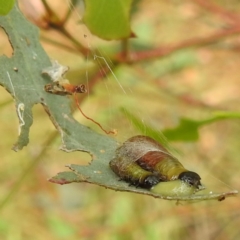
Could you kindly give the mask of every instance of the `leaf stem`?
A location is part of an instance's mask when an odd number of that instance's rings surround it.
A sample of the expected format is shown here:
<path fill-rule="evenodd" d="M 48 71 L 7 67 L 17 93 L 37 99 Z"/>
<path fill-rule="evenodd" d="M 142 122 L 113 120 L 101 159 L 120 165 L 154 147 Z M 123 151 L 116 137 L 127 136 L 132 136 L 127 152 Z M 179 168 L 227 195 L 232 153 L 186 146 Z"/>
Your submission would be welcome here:
<path fill-rule="evenodd" d="M 54 45 L 55 46 L 61 47 L 61 48 L 76 54 L 79 54 L 78 51 L 75 50 L 77 49 L 70 46 L 67 46 L 67 45 L 61 42 L 56 41 L 52 39 L 48 38 L 44 36 L 41 36 L 41 40 L 42 40 L 49 43 L 50 44 Z"/>
<path fill-rule="evenodd" d="M 122 43 L 122 57 L 126 60 L 124 61 L 128 62 L 129 56 L 129 46 L 130 48 L 129 44 L 129 40 L 127 39 L 123 39 L 121 43 Z"/>
<path fill-rule="evenodd" d="M 70 17 L 70 14 L 71 10 L 69 10 L 67 14 L 64 18 L 63 20 L 60 20 L 59 16 L 51 9 L 46 0 L 42 0 L 42 2 L 47 12 L 49 17 L 47 18 L 49 27 L 50 27 L 54 29 L 69 39 L 77 48 L 84 56 L 88 53 L 88 49 L 86 48 L 75 38 L 70 33 L 65 27 L 65 24 L 68 18 L 68 14 Z"/>
<path fill-rule="evenodd" d="M 172 45 L 173 46 L 161 46 L 161 47 L 145 51 L 137 52 L 132 51 L 130 54 L 128 61 L 136 63 L 136 62 L 149 60 L 153 60 L 154 58 L 158 58 L 162 57 L 167 56 L 180 50 L 190 48 L 203 46 L 215 43 L 227 37 L 238 34 L 240 33 L 240 26 L 233 26 L 233 27 L 223 30 L 216 31 L 216 32 L 206 37 L 202 37 L 189 39 L 183 41 Z M 126 59 L 120 54 L 114 59 L 118 62 L 126 62 Z"/>

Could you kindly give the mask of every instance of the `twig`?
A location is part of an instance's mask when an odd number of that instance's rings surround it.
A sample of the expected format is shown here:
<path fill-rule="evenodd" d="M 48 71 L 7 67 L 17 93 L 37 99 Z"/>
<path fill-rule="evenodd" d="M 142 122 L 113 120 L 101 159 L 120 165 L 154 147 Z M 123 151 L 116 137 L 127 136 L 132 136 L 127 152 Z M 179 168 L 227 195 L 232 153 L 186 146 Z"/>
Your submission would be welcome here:
<path fill-rule="evenodd" d="M 48 22 L 48 26 L 53 29 L 54 29 L 59 32 L 70 40 L 84 56 L 90 51 L 82 45 L 78 40 L 71 35 L 65 27 L 66 19 L 67 21 L 66 17 L 62 20 L 60 20 L 60 19 L 56 13 L 52 10 L 46 1 L 47 0 L 42 0 L 42 2 L 48 14 L 48 18 L 47 16 L 46 19 Z"/>
<path fill-rule="evenodd" d="M 121 43 L 122 43 L 122 53 L 121 53 L 123 58 L 127 61 L 125 62 L 128 62 L 129 52 L 129 40 L 127 39 L 123 39 Z"/>
<path fill-rule="evenodd" d="M 65 24 L 67 22 L 71 15 L 73 10 L 72 6 L 69 6 L 66 14 L 63 18 L 63 21 L 61 21 Z"/>
<path fill-rule="evenodd" d="M 78 55 L 79 54 L 76 48 L 75 48 L 68 46 L 65 44 L 61 42 L 56 41 L 52 39 L 50 39 L 44 36 L 41 36 L 41 40 L 42 40 L 49 43 L 50 44 L 52 44 L 54 46 L 58 46 L 70 52 L 74 53 Z"/>
<path fill-rule="evenodd" d="M 70 34 L 64 26 L 59 26 L 58 28 L 54 28 L 61 33 L 71 41 L 84 56 L 86 56 L 88 54 L 89 50 L 89 49 L 84 47 L 77 39 L 73 37 L 74 36 Z"/>
<path fill-rule="evenodd" d="M 130 61 L 132 62 L 136 62 L 165 56 L 169 55 L 179 50 L 188 48 L 201 46 L 208 45 L 221 40 L 222 39 L 232 35 L 239 34 L 240 32 L 240 26 L 239 26 L 228 29 L 219 31 L 207 37 L 198 38 L 194 38 L 189 40 L 186 40 L 171 46 L 162 47 L 155 49 L 146 51 L 138 52 L 131 52 L 130 55 Z M 125 60 L 121 55 L 117 55 L 116 61 L 121 62 L 125 62 Z"/>
<path fill-rule="evenodd" d="M 46 0 L 42 0 L 42 2 L 49 16 L 52 16 L 54 14 L 52 10 L 48 4 Z"/>
<path fill-rule="evenodd" d="M 212 2 L 208 0 L 209 1 L 203 0 L 194 0 L 194 2 L 211 12 L 216 14 L 224 18 L 232 23 L 237 24 L 239 23 L 240 17 L 236 14 L 219 6 Z"/>

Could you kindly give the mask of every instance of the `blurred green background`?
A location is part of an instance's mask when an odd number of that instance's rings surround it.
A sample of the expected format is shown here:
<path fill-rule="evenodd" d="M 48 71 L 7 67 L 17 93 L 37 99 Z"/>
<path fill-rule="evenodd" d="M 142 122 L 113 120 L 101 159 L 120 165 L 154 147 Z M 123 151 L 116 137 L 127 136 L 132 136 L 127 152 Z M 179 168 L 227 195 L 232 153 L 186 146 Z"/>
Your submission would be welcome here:
<path fill-rule="evenodd" d="M 47 179 L 64 170 L 64 166 L 71 163 L 80 164 L 87 164 L 92 160 L 88 154 L 79 152 L 67 153 L 58 150 L 61 140 L 42 107 L 38 105 L 34 107 L 34 123 L 31 129 L 29 145 L 17 154 L 10 149 L 18 137 L 18 121 L 13 100 L 3 87 L 0 91 L 1 130 L 2 140 L 0 146 L 1 151 L 0 172 L 1 185 L 0 192 L 0 239 L 8 240 L 77 239 L 163 239 L 225 239 L 234 240 L 240 238 L 239 224 L 240 218 L 240 202 L 238 196 L 221 202 L 213 201 L 180 204 L 135 194 L 116 192 L 93 185 L 83 184 L 58 185 L 49 183 Z M 239 54 L 240 40 L 239 35 L 230 35 L 226 38 L 195 48 L 185 48 L 168 56 L 131 64 L 122 64 L 112 69 L 127 94 L 123 92 L 113 75 L 98 81 L 81 103 L 81 107 L 87 115 L 102 123 L 105 128 L 118 129 L 117 140 L 122 141 L 139 133 L 119 108 L 124 107 L 132 112 L 145 122 L 160 130 L 176 126 L 180 117 L 187 117 L 198 120 L 208 118 L 214 111 L 223 110 L 240 112 L 240 59 Z M 206 38 L 220 29 L 225 29 L 233 23 L 226 13 L 239 13 L 240 3 L 236 1 L 214 1 L 223 11 L 211 10 L 197 1 L 168 1 L 144 0 L 139 2 L 137 10 L 132 17 L 132 30 L 138 36 L 130 41 L 133 48 L 141 50 L 175 44 L 189 39 Z M 201 128 L 199 141 L 195 142 L 184 142 L 170 143 L 178 152 L 178 156 L 183 164 L 201 175 L 203 183 L 211 189 L 221 191 L 239 189 L 240 149 L 239 145 L 240 127 L 239 120 L 226 120 L 211 124 Z M 41 41 L 50 58 L 58 60 L 62 64 L 71 67 L 67 78 L 74 83 L 88 83 L 94 68 L 92 62 L 79 54 L 50 41 L 57 41 L 71 48 L 71 43 L 51 28 L 41 30 Z M 83 24 L 79 23 L 81 14 L 79 10 L 73 13 L 68 22 L 67 28 L 78 40 L 91 49 L 88 56 L 95 54 L 106 59 L 111 66 L 110 58 L 119 48 L 119 41 L 103 41 L 91 35 Z M 44 8 L 36 1 L 21 1 L 21 6 L 26 15 L 43 27 L 46 27 L 41 15 Z M 1 53 L 11 56 L 11 48 L 5 35 L 1 30 L 0 45 Z M 64 1 L 55 1 L 51 4 L 61 17 L 70 6 Z M 100 132 L 98 128 L 75 111 L 74 116 L 82 123 Z M 100 60 L 97 69 L 102 69 L 106 66 Z M 73 102 L 72 110 L 77 108 Z M 87 39 L 82 36 L 87 33 Z"/>

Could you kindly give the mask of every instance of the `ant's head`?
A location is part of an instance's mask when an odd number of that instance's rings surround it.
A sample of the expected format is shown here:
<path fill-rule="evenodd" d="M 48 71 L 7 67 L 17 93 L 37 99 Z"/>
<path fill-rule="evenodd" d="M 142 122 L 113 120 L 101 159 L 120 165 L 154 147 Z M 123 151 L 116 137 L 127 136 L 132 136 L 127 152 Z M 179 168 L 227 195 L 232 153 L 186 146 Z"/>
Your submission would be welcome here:
<path fill-rule="evenodd" d="M 85 93 L 86 91 L 85 85 L 83 84 L 82 84 L 75 86 L 75 90 L 74 88 L 75 93 Z"/>
<path fill-rule="evenodd" d="M 200 181 L 201 179 L 201 178 L 197 173 L 190 171 L 185 171 L 187 172 L 183 172 L 179 175 L 178 179 L 179 179 L 187 183 L 192 186 L 196 187 L 197 189 L 201 189 L 202 185 Z"/>

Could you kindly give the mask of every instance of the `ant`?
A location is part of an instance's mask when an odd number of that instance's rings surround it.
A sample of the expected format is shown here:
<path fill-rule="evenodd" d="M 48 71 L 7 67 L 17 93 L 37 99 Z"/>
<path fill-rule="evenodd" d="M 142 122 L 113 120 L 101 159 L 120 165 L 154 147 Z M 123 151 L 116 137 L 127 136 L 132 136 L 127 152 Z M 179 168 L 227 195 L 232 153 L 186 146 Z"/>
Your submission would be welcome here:
<path fill-rule="evenodd" d="M 70 84 L 68 80 L 64 78 L 64 76 L 67 72 L 70 69 L 66 66 L 61 65 L 55 60 L 51 60 L 52 66 L 46 68 L 42 70 L 42 74 L 47 74 L 54 81 L 44 86 L 44 88 L 46 92 L 58 95 L 64 96 L 69 95 L 73 95 L 78 109 L 85 118 L 93 122 L 97 125 L 107 134 L 116 134 L 116 131 L 108 131 L 103 128 L 100 123 L 99 123 L 93 119 L 85 115 L 83 111 L 81 110 L 79 102 L 77 97 L 77 93 L 85 93 L 87 92 L 86 88 L 84 84 L 76 85 L 74 85 Z"/>
<path fill-rule="evenodd" d="M 55 81 L 55 82 L 45 85 L 44 89 L 45 89 L 46 92 L 54 94 L 63 96 L 68 95 L 72 95 L 78 93 L 83 93 L 87 92 L 86 88 L 84 84 L 77 85 L 73 85 L 71 84 L 67 81 Z"/>
<path fill-rule="evenodd" d="M 103 128 L 100 123 L 89 117 L 84 113 L 80 107 L 80 105 L 76 94 L 79 93 L 85 93 L 87 92 L 86 88 L 84 84 L 77 85 L 73 85 L 68 82 L 69 81 L 65 79 L 61 81 L 56 81 L 52 83 L 45 85 L 45 87 L 44 88 L 46 92 L 58 95 L 64 96 L 69 95 L 73 95 L 74 99 L 76 103 L 77 107 L 83 116 L 87 119 L 93 122 L 97 125 L 107 134 L 116 134 L 116 131 L 108 131 Z"/>

